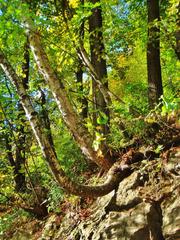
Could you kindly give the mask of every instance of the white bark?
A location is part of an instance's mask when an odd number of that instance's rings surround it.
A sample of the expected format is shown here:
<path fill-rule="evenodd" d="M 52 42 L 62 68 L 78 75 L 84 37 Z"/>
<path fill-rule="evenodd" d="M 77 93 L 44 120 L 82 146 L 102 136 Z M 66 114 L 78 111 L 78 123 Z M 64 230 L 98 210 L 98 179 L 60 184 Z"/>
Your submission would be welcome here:
<path fill-rule="evenodd" d="M 109 170 L 108 175 L 107 181 L 103 185 L 95 186 L 87 186 L 78 184 L 72 181 L 67 177 L 66 177 L 64 172 L 60 165 L 55 152 L 49 141 L 47 136 L 42 127 L 41 121 L 38 116 L 33 107 L 30 99 L 26 92 L 22 79 L 18 77 L 16 73 L 2 52 L 0 50 L 0 65 L 6 75 L 11 81 L 14 85 L 16 89 L 19 96 L 27 117 L 31 125 L 32 129 L 41 149 L 45 159 L 54 177 L 61 187 L 65 189 L 69 193 L 81 196 L 88 196 L 95 197 L 102 196 L 112 191 L 117 185 L 121 181 L 126 177 L 130 175 L 132 171 L 132 169 L 126 165 L 124 166 L 114 166 Z"/>
<path fill-rule="evenodd" d="M 82 119 L 77 114 L 73 108 L 70 102 L 66 92 L 61 82 L 58 78 L 56 74 L 53 70 L 51 66 L 47 55 L 44 49 L 43 49 L 41 40 L 39 32 L 34 28 L 31 19 L 26 19 L 25 25 L 27 30 L 27 33 L 29 37 L 30 45 L 32 51 L 37 65 L 40 72 L 50 88 L 60 111 L 64 120 L 64 121 L 71 132 L 82 151 L 86 157 L 93 161 L 98 165 L 104 169 L 109 169 L 112 165 L 111 161 L 103 156 L 98 156 L 92 146 L 93 141 L 91 136 L 88 132 L 87 128 L 82 124 Z"/>

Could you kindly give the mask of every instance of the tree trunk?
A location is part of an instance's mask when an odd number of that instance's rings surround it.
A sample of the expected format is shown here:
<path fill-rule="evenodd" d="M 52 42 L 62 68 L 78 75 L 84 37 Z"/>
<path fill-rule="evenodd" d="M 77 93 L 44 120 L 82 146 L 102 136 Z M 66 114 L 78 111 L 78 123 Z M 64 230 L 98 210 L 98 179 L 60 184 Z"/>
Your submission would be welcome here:
<path fill-rule="evenodd" d="M 29 35 L 30 45 L 32 51 L 34 55 L 34 58 L 37 64 L 39 71 L 42 75 L 46 81 L 50 88 L 54 98 L 57 104 L 62 115 L 64 121 L 71 132 L 82 151 L 86 157 L 93 161 L 98 165 L 107 171 L 112 165 L 111 159 L 106 158 L 102 155 L 103 156 L 98 156 L 92 146 L 93 142 L 92 138 L 88 132 L 87 128 L 82 124 L 82 120 L 75 111 L 72 106 L 65 90 L 62 83 L 55 73 L 51 67 L 47 56 L 42 46 L 40 38 L 40 34 L 34 29 L 30 19 L 26 22 L 27 34 Z"/>
<path fill-rule="evenodd" d="M 89 26 L 90 42 L 91 62 L 98 77 L 98 78 L 103 84 L 108 89 L 107 72 L 106 61 L 104 56 L 105 54 L 105 49 L 103 41 L 102 26 L 102 12 L 100 7 L 95 7 L 97 8 L 92 9 L 92 14 L 89 18 Z M 96 81 L 93 80 L 92 85 L 93 95 L 93 99 L 95 111 L 94 118 L 94 122 L 97 126 L 97 119 L 98 111 L 105 113 L 109 120 L 109 110 L 103 95 L 99 90 L 98 86 Z M 101 132 L 106 135 L 108 134 L 109 130 L 108 124 L 105 124 L 101 126 L 102 128 Z M 90 2 L 94 4 L 96 3 L 100 3 L 100 0 L 90 0 Z"/>
<path fill-rule="evenodd" d="M 24 172 L 23 167 L 25 163 L 26 158 L 25 157 L 25 150 L 26 138 L 26 134 L 24 128 L 25 127 L 24 110 L 22 105 L 21 102 L 18 102 L 18 118 L 20 122 L 19 124 L 19 128 L 17 129 L 18 137 L 16 144 L 16 150 L 15 169 L 15 174 L 16 190 L 19 191 L 25 191 L 26 187 L 25 170 Z M 28 89 L 29 71 L 29 61 L 30 63 L 29 52 L 30 48 L 29 47 L 29 42 L 27 37 L 27 40 L 24 46 L 24 61 L 22 67 L 22 71 L 24 75 L 23 80 L 23 84 L 25 89 Z"/>
<path fill-rule="evenodd" d="M 7 121 L 11 131 L 8 132 L 5 137 L 6 142 L 7 156 L 10 163 L 13 168 L 14 174 L 15 188 L 17 192 L 24 192 L 26 188 L 26 183 L 24 167 L 25 161 L 25 153 L 26 135 L 24 129 L 25 122 L 24 115 L 24 110 L 20 102 L 18 100 L 17 107 L 17 122 L 15 125 L 11 125 L 10 121 Z M 29 48 L 28 41 L 27 41 L 24 47 L 24 60 L 25 60 L 22 67 L 22 70 L 24 74 L 23 83 L 26 88 L 27 88 L 29 72 Z M 11 91 L 7 83 L 6 86 L 11 97 L 12 97 Z M 13 131 L 14 130 L 16 131 L 16 135 L 17 137 L 14 136 Z M 13 136 L 13 142 L 9 139 Z M 15 146 L 14 151 L 13 149 L 13 145 Z M 4 114 L 5 116 L 5 111 Z"/>
<path fill-rule="evenodd" d="M 79 84 L 78 87 L 79 88 L 78 90 L 81 94 L 81 96 L 83 97 L 79 98 L 79 102 L 81 103 L 81 110 L 82 108 L 81 115 L 84 120 L 85 119 L 88 117 L 88 103 L 87 99 L 84 95 L 84 91 L 82 90 L 84 90 L 83 81 L 83 63 L 81 59 L 79 57 L 78 61 L 78 65 L 76 75 L 77 83 Z M 81 24 L 79 31 L 79 37 L 81 40 L 83 44 L 84 41 L 84 20 Z M 84 0 L 81 0 L 81 4 L 83 5 L 84 4 Z"/>
<path fill-rule="evenodd" d="M 179 61 L 180 59 L 180 2 L 177 7 L 178 11 L 177 15 L 178 17 L 176 21 L 177 25 L 177 29 L 175 33 L 176 44 L 174 48 L 175 50 L 176 55 Z"/>
<path fill-rule="evenodd" d="M 148 81 L 148 94 L 149 104 L 150 108 L 154 108 L 154 107 L 159 101 L 159 99 L 163 93 L 162 80 L 161 72 L 160 55 L 160 30 L 159 26 L 154 26 L 154 21 L 160 21 L 159 4 L 159 0 L 147 0 L 148 18 L 148 33 L 147 54 L 147 61 Z"/>
<path fill-rule="evenodd" d="M 26 190 L 25 174 L 22 170 L 22 164 L 25 162 L 22 162 L 22 159 L 20 154 L 18 155 L 17 153 L 19 149 L 18 150 L 18 146 L 16 146 L 16 159 L 14 159 L 12 147 L 10 142 L 9 139 L 8 135 L 5 135 L 5 142 L 6 146 L 7 158 L 10 164 L 13 169 L 13 175 L 15 184 L 15 188 L 17 192 L 24 192 L 25 188 Z"/>
<path fill-rule="evenodd" d="M 80 92 L 81 96 L 79 99 L 79 101 L 81 105 L 81 110 L 82 108 L 81 113 L 82 119 L 86 119 L 88 116 L 88 102 L 85 96 L 84 97 L 83 84 L 83 65 L 81 60 L 79 58 L 78 69 L 77 67 L 76 77 L 78 85 L 78 92 Z"/>
<path fill-rule="evenodd" d="M 41 95 L 40 98 L 41 102 L 40 103 L 41 107 L 41 111 L 40 113 L 43 124 L 44 129 L 46 129 L 48 139 L 50 143 L 50 144 L 54 150 L 55 152 L 55 148 L 52 134 L 51 130 L 51 126 L 49 116 L 48 111 L 46 107 L 46 97 L 44 91 L 40 88 L 39 90 Z"/>
<path fill-rule="evenodd" d="M 26 187 L 25 170 L 23 170 L 25 162 L 25 153 L 26 135 L 24 129 L 25 122 L 24 117 L 24 110 L 21 103 L 19 101 L 18 103 L 18 112 L 19 110 L 18 117 L 19 121 L 20 121 L 17 131 L 18 136 L 16 144 L 15 156 L 15 174 L 16 190 L 19 191 L 25 191 Z"/>
<path fill-rule="evenodd" d="M 110 169 L 108 174 L 108 178 L 106 182 L 102 185 L 96 186 L 89 186 L 81 185 L 70 180 L 65 174 L 63 170 L 60 166 L 55 152 L 48 139 L 46 131 L 44 131 L 43 126 L 39 118 L 32 105 L 29 97 L 27 94 L 23 84 L 22 79 L 19 79 L 14 70 L 7 60 L 2 52 L 0 52 L 0 64 L 7 77 L 11 80 L 15 87 L 19 96 L 27 117 L 30 123 L 33 130 L 35 136 L 38 142 L 45 159 L 55 179 L 62 188 L 69 193 L 81 196 L 87 196 L 96 197 L 105 195 L 113 190 L 117 185 L 121 181 L 132 173 L 132 169 L 126 165 L 124 166 L 115 166 Z"/>
<path fill-rule="evenodd" d="M 68 19 L 69 20 L 71 20 L 72 19 L 75 12 L 76 11 L 69 6 L 69 2 L 65 0 L 61 0 L 63 1 L 56 2 L 55 5 L 56 10 L 59 15 L 59 12 L 62 12 L 61 13 L 66 26 L 67 31 L 69 31 Z M 78 57 L 77 64 L 77 69 L 75 73 L 76 75 L 76 80 L 78 84 L 78 86 L 77 91 L 81 93 L 83 96 L 83 64 L 81 59 L 79 58 Z M 88 112 L 88 102 L 86 98 L 86 97 L 82 96 L 84 97 L 79 97 L 78 100 L 81 105 L 81 110 L 82 108 L 81 115 L 82 119 L 83 119 L 87 118 Z M 81 40 L 83 43 L 84 37 L 84 21 L 83 21 L 80 26 L 78 36 Z M 84 0 L 80 0 L 80 1 L 82 5 L 84 4 Z"/>

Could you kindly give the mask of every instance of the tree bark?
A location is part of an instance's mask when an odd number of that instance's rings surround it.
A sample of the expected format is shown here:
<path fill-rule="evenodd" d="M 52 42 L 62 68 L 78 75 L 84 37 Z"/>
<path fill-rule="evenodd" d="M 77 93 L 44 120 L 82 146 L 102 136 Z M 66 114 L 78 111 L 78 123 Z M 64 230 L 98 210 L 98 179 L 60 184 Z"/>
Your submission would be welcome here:
<path fill-rule="evenodd" d="M 178 17 L 176 21 L 177 27 L 177 29 L 175 33 L 176 44 L 174 48 L 175 50 L 176 55 L 179 61 L 180 59 L 180 2 L 177 7 L 178 11 L 177 16 L 178 14 Z"/>
<path fill-rule="evenodd" d="M 84 97 L 83 77 L 83 65 L 81 60 L 79 59 L 76 75 L 76 79 L 78 84 L 78 93 L 79 91 L 81 95 L 82 96 L 78 99 L 81 104 L 81 110 L 82 108 L 81 113 L 82 119 L 86 119 L 88 116 L 88 102 L 85 96 Z"/>
<path fill-rule="evenodd" d="M 86 157 L 93 161 L 98 165 L 107 171 L 112 165 L 111 159 L 106 158 L 102 155 L 103 156 L 98 156 L 92 146 L 93 142 L 92 138 L 88 132 L 87 128 L 82 124 L 82 120 L 77 114 L 73 108 L 70 102 L 62 83 L 58 78 L 56 74 L 51 67 L 47 56 L 42 46 L 42 41 L 41 43 L 40 35 L 33 26 L 30 19 L 26 22 L 27 33 L 29 37 L 30 45 L 32 51 L 39 70 L 42 75 L 46 81 L 50 88 L 54 98 L 62 115 L 64 121 L 71 132 L 82 151 Z"/>
<path fill-rule="evenodd" d="M 14 158 L 13 154 L 12 143 L 10 142 L 8 134 L 5 134 L 4 136 L 5 140 L 5 144 L 6 150 L 7 158 L 10 164 L 13 169 L 13 176 L 15 184 L 15 190 L 18 192 L 24 192 L 26 188 L 25 175 L 25 173 L 21 170 L 23 169 L 22 166 L 24 162 L 21 160 L 25 160 L 21 157 L 19 150 L 19 147 L 16 142 L 16 153 Z"/>
<path fill-rule="evenodd" d="M 41 95 L 40 98 L 41 111 L 40 113 L 43 124 L 43 126 L 46 130 L 48 139 L 50 143 L 50 144 L 54 150 L 55 152 L 55 148 L 52 134 L 50 120 L 47 108 L 46 107 L 46 97 L 44 91 L 40 88 L 39 90 Z"/>
<path fill-rule="evenodd" d="M 16 190 L 19 191 L 25 191 L 26 187 L 26 182 L 25 171 L 23 170 L 23 166 L 25 163 L 26 158 L 25 157 L 25 150 L 26 138 L 26 134 L 24 128 L 25 127 L 24 110 L 22 105 L 21 102 L 18 102 L 18 118 L 20 122 L 19 124 L 19 128 L 17 129 L 18 137 L 16 144 L 16 151 L 15 166 L 15 170 L 14 168 L 15 174 Z M 24 62 L 22 66 L 22 71 L 24 75 L 23 80 L 23 84 L 25 89 L 28 89 L 29 73 L 29 64 L 30 60 L 29 53 L 30 48 L 29 47 L 29 42 L 27 37 L 27 40 L 24 46 Z"/>
<path fill-rule="evenodd" d="M 81 104 L 81 110 L 82 108 L 81 115 L 84 120 L 85 119 L 88 117 L 88 103 L 87 99 L 84 95 L 84 91 L 82 90 L 84 90 L 83 79 L 83 64 L 82 59 L 78 58 L 78 63 L 76 75 L 77 83 L 79 84 L 78 89 L 79 87 L 78 91 L 81 93 L 82 97 L 78 99 Z M 83 44 L 84 41 L 84 19 L 80 26 L 79 33 L 79 38 L 80 38 Z M 81 0 L 81 4 L 84 5 L 84 0 Z"/>
<path fill-rule="evenodd" d="M 90 42 L 91 62 L 98 77 L 98 80 L 102 82 L 103 85 L 107 88 L 108 88 L 107 74 L 107 70 L 106 61 L 104 57 L 105 51 L 104 42 L 103 44 L 102 23 L 102 14 L 101 7 L 97 7 L 93 9 L 92 10 L 92 14 L 89 18 L 89 26 Z M 104 113 L 105 113 L 109 120 L 109 110 L 105 99 L 104 98 L 103 94 L 99 90 L 97 82 L 93 79 L 92 84 L 93 95 L 94 109 L 95 107 L 94 122 L 96 126 L 97 124 L 97 112 L 100 111 Z M 101 126 L 102 128 L 101 132 L 106 135 L 108 134 L 109 130 L 108 123 L 106 124 Z M 90 0 L 90 2 L 94 4 L 96 3 L 100 3 L 100 0 Z"/>
<path fill-rule="evenodd" d="M 19 101 L 18 104 L 18 112 L 19 110 L 18 117 L 19 121 L 20 121 L 17 131 L 18 136 L 16 144 L 15 156 L 15 174 L 16 190 L 24 192 L 26 188 L 26 183 L 25 170 L 23 170 L 23 167 L 25 163 L 26 158 L 25 157 L 25 153 L 26 135 L 24 129 L 25 122 L 24 117 L 24 113 L 23 115 L 24 110 L 21 103 Z"/>
<path fill-rule="evenodd" d="M 42 128 L 42 124 L 39 118 L 32 105 L 29 97 L 27 94 L 21 79 L 17 76 L 14 70 L 7 60 L 2 52 L 0 52 L 0 64 L 7 77 L 11 80 L 15 87 L 19 96 L 27 117 L 30 123 L 35 136 L 38 142 L 44 157 L 55 179 L 62 188 L 69 193 L 81 196 L 87 196 L 96 197 L 105 195 L 112 191 L 116 187 L 118 183 L 131 174 L 133 170 L 129 166 L 125 165 L 121 166 L 119 165 L 115 165 L 110 169 L 108 173 L 108 177 L 106 181 L 103 185 L 95 186 L 88 186 L 75 183 L 68 178 L 65 174 L 63 170 L 60 166 L 55 152 L 48 139 L 46 131 Z"/>
<path fill-rule="evenodd" d="M 148 81 L 148 94 L 149 104 L 150 108 L 154 108 L 157 103 L 159 102 L 159 98 L 163 95 L 162 78 L 161 74 L 160 53 L 160 27 L 154 25 L 154 21 L 160 21 L 159 2 L 159 0 L 147 0 L 148 18 L 148 33 L 147 54 L 147 61 Z"/>
<path fill-rule="evenodd" d="M 15 125 L 11 123 L 12 122 L 7 119 L 6 113 L 3 109 L 3 107 L 1 106 L 5 119 L 7 123 L 7 128 L 9 125 L 9 131 L 5 135 L 6 148 L 7 152 L 7 157 L 10 163 L 10 164 L 13 168 L 13 172 L 15 184 L 15 188 L 17 192 L 24 192 L 26 188 L 26 184 L 25 173 L 23 167 L 25 163 L 25 149 L 26 135 L 24 129 L 25 120 L 24 117 L 24 110 L 20 102 L 18 100 L 17 105 L 17 121 Z M 25 61 L 22 68 L 23 72 L 25 75 L 24 79 L 23 77 L 23 83 L 25 87 L 26 85 L 28 80 L 29 62 L 29 54 L 27 54 L 28 49 L 28 45 L 26 44 L 24 49 L 25 51 L 24 57 Z M 6 86 L 11 99 L 13 95 L 6 81 Z M 27 70 L 25 70 L 25 68 L 28 63 Z M 13 131 L 15 130 L 16 132 L 16 137 Z M 6 123 L 3 124 L 6 126 Z M 13 151 L 13 147 L 14 145 L 14 149 Z"/>
<path fill-rule="evenodd" d="M 104 85 L 101 79 L 100 79 L 96 70 L 92 64 L 86 51 L 83 45 L 84 29 L 84 22 L 83 22 L 80 27 L 79 46 L 77 49 L 77 53 L 79 58 L 79 62 L 80 66 L 81 64 L 88 68 L 93 79 L 93 81 L 95 81 L 97 86 L 103 97 L 107 106 L 110 106 L 111 104 L 111 96 L 114 96 L 116 99 L 117 100 L 122 102 L 119 98 L 109 91 L 108 87 Z M 66 24 L 67 29 L 69 32 L 68 20 L 72 19 L 73 16 L 75 12 L 71 7 L 70 9 L 68 2 L 64 0 L 61 2 L 60 3 L 60 7 L 56 2 L 55 7 L 58 13 L 60 10 L 62 13 L 63 18 Z M 82 116 L 87 114 L 88 103 L 86 98 L 84 98 L 82 99 L 82 103 L 83 109 Z M 80 68 L 79 67 L 79 71 L 77 73 L 77 80 L 80 81 L 81 81 L 82 76 L 81 78 L 82 72 Z M 84 0 L 80 0 L 80 1 L 82 5 L 84 4 Z"/>

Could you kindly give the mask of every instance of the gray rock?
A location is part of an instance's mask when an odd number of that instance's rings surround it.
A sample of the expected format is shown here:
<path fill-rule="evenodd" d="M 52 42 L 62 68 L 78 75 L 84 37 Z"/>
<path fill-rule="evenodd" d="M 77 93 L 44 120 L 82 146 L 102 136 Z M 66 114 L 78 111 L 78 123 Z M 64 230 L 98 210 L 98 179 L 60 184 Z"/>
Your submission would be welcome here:
<path fill-rule="evenodd" d="M 91 216 L 82 221 L 77 221 L 76 216 L 71 216 L 67 214 L 61 224 L 58 230 L 55 230 L 52 239 L 69 240 L 166 240 L 180 240 L 180 209 L 179 198 L 180 192 L 179 183 L 180 178 L 177 170 L 178 162 L 178 158 L 173 157 L 165 166 L 164 170 L 160 169 L 161 164 L 159 160 L 143 164 L 143 167 L 140 166 L 141 172 L 137 170 L 127 178 L 121 182 L 117 190 L 112 192 L 104 197 L 98 198 L 91 208 L 92 212 Z M 49 230 L 53 230 L 52 226 Z"/>

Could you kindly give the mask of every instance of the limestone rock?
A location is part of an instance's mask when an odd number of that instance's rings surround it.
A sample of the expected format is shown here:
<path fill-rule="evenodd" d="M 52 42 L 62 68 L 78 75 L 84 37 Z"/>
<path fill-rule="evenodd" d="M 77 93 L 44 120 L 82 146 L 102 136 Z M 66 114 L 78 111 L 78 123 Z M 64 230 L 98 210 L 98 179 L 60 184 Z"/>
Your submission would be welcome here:
<path fill-rule="evenodd" d="M 160 159 L 150 162 L 142 163 L 137 170 L 133 172 L 130 176 L 121 182 L 117 190 L 112 192 L 104 197 L 98 198 L 91 208 L 92 214 L 82 221 L 78 220 L 75 216 L 71 216 L 70 213 L 65 216 L 62 222 L 51 238 L 46 238 L 44 239 L 76 240 L 174 240 L 180 239 L 180 211 L 179 196 L 180 190 L 179 186 L 180 178 L 178 168 L 178 158 L 174 157 L 163 167 Z M 52 225 L 49 229 L 53 229 Z"/>

